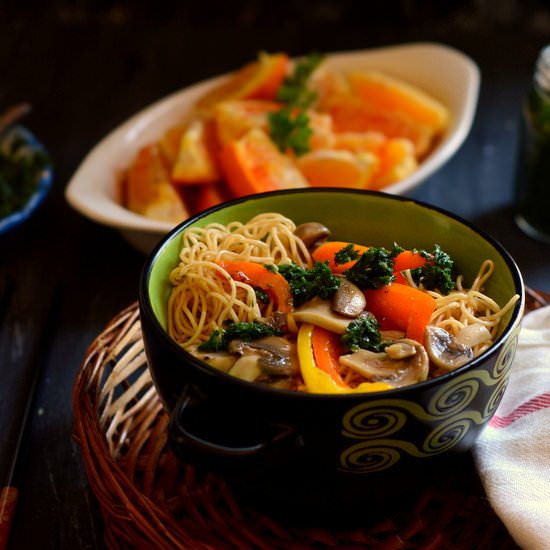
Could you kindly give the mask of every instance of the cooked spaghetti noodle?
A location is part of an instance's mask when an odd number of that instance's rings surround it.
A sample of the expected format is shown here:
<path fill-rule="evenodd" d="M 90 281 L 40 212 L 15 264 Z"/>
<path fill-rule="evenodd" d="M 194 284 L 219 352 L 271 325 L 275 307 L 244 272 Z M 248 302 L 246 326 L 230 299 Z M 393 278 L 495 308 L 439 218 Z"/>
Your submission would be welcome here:
<path fill-rule="evenodd" d="M 248 323 L 263 322 L 284 311 L 274 299 L 263 300 L 253 282 L 240 272 L 236 275 L 226 268 L 228 264 L 266 266 L 258 272 L 278 277 L 282 275 L 272 275 L 269 266 L 297 265 L 310 270 L 315 263 L 305 243 L 295 234 L 296 224 L 279 213 L 267 213 L 256 216 L 246 223 L 234 222 L 227 225 L 211 224 L 203 228 L 191 228 L 183 232 L 178 266 L 170 273 L 170 281 L 173 286 L 168 303 L 168 332 L 175 341 L 193 353 L 215 333 L 222 332 L 228 323 Z M 490 260 L 484 260 L 471 286 L 466 288 L 461 274 L 456 278 L 453 290 L 447 294 L 423 288 L 422 284 L 414 281 L 410 269 L 402 272 L 408 286 L 415 287 L 413 291 L 428 294 L 435 304 L 428 322 L 430 326 L 441 328 L 458 342 L 470 328 L 474 326 L 471 348 L 472 356 L 477 356 L 493 344 L 497 336 L 503 318 L 513 308 L 520 296 L 515 295 L 502 307 L 484 293 L 485 284 L 494 272 L 494 263 Z M 352 370 L 341 361 L 334 369 L 336 378 L 349 387 L 364 386 L 364 377 L 360 370 Z M 285 323 L 286 339 L 296 347 L 296 334 L 299 329 L 293 315 L 287 315 Z M 431 364 L 429 376 L 436 376 L 452 367 Z M 304 388 L 304 380 L 298 371 L 294 377 L 292 388 Z M 395 337 L 395 341 L 412 341 L 403 329 L 403 335 Z M 416 338 L 416 342 L 421 342 L 422 338 Z"/>
<path fill-rule="evenodd" d="M 277 213 L 265 213 L 257 216 L 246 223 L 234 222 L 227 225 L 211 224 L 204 228 L 191 228 L 183 233 L 179 265 L 171 272 L 170 281 L 174 286 L 168 304 L 168 331 L 171 337 L 186 347 L 205 341 L 210 333 L 223 327 L 226 321 L 251 322 L 269 314 L 258 301 L 253 287 L 248 284 L 234 280 L 229 273 L 215 262 L 222 260 L 235 260 L 271 264 L 295 263 L 304 266 L 310 266 L 312 262 L 310 254 L 303 241 L 294 234 L 296 226 L 291 220 Z"/>
<path fill-rule="evenodd" d="M 486 327 L 491 335 L 491 340 L 478 345 L 474 346 L 474 354 L 478 355 L 490 347 L 497 335 L 502 318 L 511 310 L 519 299 L 518 295 L 513 296 L 502 308 L 491 298 L 483 293 L 484 285 L 494 271 L 494 263 L 490 260 L 484 260 L 481 265 L 477 274 L 470 288 L 463 287 L 463 275 L 458 275 L 456 281 L 456 290 L 446 295 L 430 290 L 426 291 L 436 299 L 436 308 L 431 317 L 430 324 L 444 329 L 455 337 L 464 328 L 473 324 Z M 410 285 L 416 285 L 408 272 L 405 277 Z"/>

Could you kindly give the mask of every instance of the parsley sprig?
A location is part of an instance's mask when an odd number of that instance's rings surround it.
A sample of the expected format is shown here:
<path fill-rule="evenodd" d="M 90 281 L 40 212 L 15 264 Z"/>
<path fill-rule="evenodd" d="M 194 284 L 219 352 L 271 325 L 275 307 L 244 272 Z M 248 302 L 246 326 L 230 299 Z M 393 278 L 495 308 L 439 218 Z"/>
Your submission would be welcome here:
<path fill-rule="evenodd" d="M 455 289 L 454 268 L 454 263 L 451 257 L 436 244 L 433 251 L 419 250 L 418 253 L 428 260 L 424 266 L 410 270 L 413 279 L 417 284 L 421 284 L 425 288 L 431 290 L 438 290 L 444 294 L 447 294 Z"/>
<path fill-rule="evenodd" d="M 306 86 L 311 75 L 323 59 L 322 55 L 314 53 L 297 62 L 293 72 L 284 79 L 277 93 L 276 99 L 284 104 L 282 108 L 268 115 L 269 130 L 270 136 L 281 152 L 285 152 L 290 149 L 297 155 L 303 155 L 310 150 L 309 142 L 313 132 L 309 125 L 309 118 L 305 110 L 312 105 L 318 95 Z"/>
<path fill-rule="evenodd" d="M 9 138 L 5 138 L 0 149 L 0 220 L 23 207 L 32 194 L 36 191 L 41 172 L 46 168 L 51 161 L 48 155 L 40 149 L 34 149 L 29 146 L 24 137 L 15 133 Z"/>
<path fill-rule="evenodd" d="M 356 260 L 360 257 L 360 253 L 355 249 L 353 243 L 350 243 L 335 253 L 334 257 L 334 261 L 336 265 L 344 264 L 351 261 Z"/>
<path fill-rule="evenodd" d="M 225 324 L 224 328 L 212 332 L 208 340 L 199 345 L 198 348 L 201 351 L 214 352 L 227 350 L 230 341 L 237 339 L 246 340 L 248 341 L 268 336 L 281 335 L 282 331 L 264 323 L 254 321 L 252 322 L 229 322 Z"/>
<path fill-rule="evenodd" d="M 298 307 L 308 301 L 317 296 L 323 299 L 328 299 L 337 291 L 342 281 L 331 272 L 328 262 L 316 262 L 310 270 L 294 264 L 283 264 L 278 266 L 278 271 L 288 282 L 292 293 L 294 306 Z"/>
<path fill-rule="evenodd" d="M 370 247 L 367 251 L 362 254 L 353 266 L 345 270 L 343 274 L 352 282 L 362 289 L 376 289 L 389 284 L 395 280 L 395 276 L 393 273 L 394 262 L 391 252 L 383 247 Z"/>
<path fill-rule="evenodd" d="M 365 312 L 356 319 L 350 322 L 340 339 L 343 345 L 351 351 L 356 352 L 361 348 L 375 352 L 381 352 L 388 343 L 382 341 L 379 324 L 375 316 L 369 312 Z"/>
<path fill-rule="evenodd" d="M 275 112 L 269 114 L 269 125 L 271 138 L 282 153 L 291 148 L 298 156 L 305 154 L 310 150 L 309 141 L 313 132 L 309 125 L 309 118 L 305 112 L 294 110 L 291 106 L 286 106 Z"/>
<path fill-rule="evenodd" d="M 306 109 L 311 106 L 317 97 L 316 93 L 308 89 L 307 85 L 310 77 L 323 59 L 323 55 L 316 53 L 311 53 L 297 63 L 292 74 L 285 78 L 277 93 L 276 99 L 282 103 L 303 109 Z"/>

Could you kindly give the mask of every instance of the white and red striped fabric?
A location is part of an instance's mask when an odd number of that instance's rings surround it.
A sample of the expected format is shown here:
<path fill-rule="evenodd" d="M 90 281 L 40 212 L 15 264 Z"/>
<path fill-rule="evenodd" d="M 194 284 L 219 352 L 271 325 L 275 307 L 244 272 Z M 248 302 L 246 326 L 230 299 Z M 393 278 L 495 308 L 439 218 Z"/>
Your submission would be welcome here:
<path fill-rule="evenodd" d="M 474 454 L 478 471 L 488 497 L 494 509 L 518 544 L 525 549 L 550 549 L 550 305 L 527 314 L 523 321 L 516 355 L 509 384 L 502 401 L 488 426 L 481 435 L 474 449 Z"/>

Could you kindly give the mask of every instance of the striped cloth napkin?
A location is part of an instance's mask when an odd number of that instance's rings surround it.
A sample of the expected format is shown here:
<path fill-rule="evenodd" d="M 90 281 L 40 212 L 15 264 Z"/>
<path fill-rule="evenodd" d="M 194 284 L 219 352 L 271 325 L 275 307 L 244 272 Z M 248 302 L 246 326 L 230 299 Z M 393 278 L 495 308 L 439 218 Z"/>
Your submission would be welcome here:
<path fill-rule="evenodd" d="M 550 305 L 527 314 L 523 319 L 517 351 L 508 387 L 495 415 L 480 437 L 474 448 L 474 455 L 478 471 L 488 497 L 494 509 L 518 545 L 525 549 L 550 549 Z"/>

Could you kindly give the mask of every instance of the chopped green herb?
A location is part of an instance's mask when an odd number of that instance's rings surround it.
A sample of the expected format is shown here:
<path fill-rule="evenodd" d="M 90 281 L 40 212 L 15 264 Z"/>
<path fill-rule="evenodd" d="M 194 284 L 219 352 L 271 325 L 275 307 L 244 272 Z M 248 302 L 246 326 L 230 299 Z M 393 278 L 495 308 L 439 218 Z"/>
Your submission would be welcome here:
<path fill-rule="evenodd" d="M 258 322 L 232 322 L 227 324 L 222 330 L 216 330 L 212 332 L 208 340 L 199 345 L 198 349 L 201 351 L 208 351 L 213 352 L 226 350 L 230 341 L 235 339 L 248 340 L 252 340 L 267 336 L 280 335 L 284 332 L 266 324 Z"/>
<path fill-rule="evenodd" d="M 311 269 L 307 269 L 294 264 L 286 264 L 278 266 L 279 273 L 288 281 L 293 297 L 294 306 L 297 307 L 317 296 L 323 299 L 327 299 L 331 297 L 339 287 L 341 283 L 340 279 L 332 273 L 327 262 L 316 262 Z"/>
<path fill-rule="evenodd" d="M 309 125 L 309 118 L 305 112 L 301 111 L 296 111 L 292 107 L 286 106 L 275 112 L 269 113 L 268 117 L 270 134 L 271 138 L 282 153 L 291 148 L 297 155 L 305 154 L 310 150 L 309 141 L 313 132 Z"/>
<path fill-rule="evenodd" d="M 36 189 L 40 174 L 50 162 L 48 155 L 42 151 L 31 149 L 22 136 L 16 136 L 12 140 L 7 139 L 0 149 L 0 219 L 22 208 Z"/>
<path fill-rule="evenodd" d="M 395 276 L 393 273 L 393 260 L 390 252 L 386 249 L 382 247 L 370 247 L 367 251 L 363 253 L 354 265 L 350 268 L 344 271 L 343 275 L 360 288 L 365 289 L 375 289 L 389 284 L 395 280 Z"/>
<path fill-rule="evenodd" d="M 414 281 L 429 290 L 438 290 L 444 294 L 447 294 L 455 289 L 455 281 L 453 271 L 454 263 L 451 257 L 436 244 L 432 253 L 422 250 L 417 252 L 429 260 L 424 266 L 417 268 L 411 270 L 411 275 Z"/>
<path fill-rule="evenodd" d="M 268 120 L 270 136 L 281 152 L 285 152 L 290 148 L 298 156 L 307 153 L 310 149 L 309 141 L 313 132 L 309 125 L 309 118 L 305 111 L 316 99 L 316 93 L 307 88 L 308 81 L 312 73 L 322 60 L 323 56 L 316 54 L 311 54 L 296 63 L 293 73 L 287 76 L 283 81 L 277 93 L 276 99 L 285 104 L 279 111 L 268 114 Z"/>
<path fill-rule="evenodd" d="M 354 244 L 350 243 L 340 250 L 334 254 L 334 261 L 336 265 L 340 265 L 351 261 L 356 260 L 361 256 L 358 251 L 354 249 Z"/>
<path fill-rule="evenodd" d="M 341 337 L 342 344 L 355 353 L 360 348 L 376 352 L 383 351 L 385 344 L 381 339 L 378 322 L 375 316 L 369 312 L 365 312 L 359 317 L 349 323 L 345 332 Z"/>
<path fill-rule="evenodd" d="M 269 294 L 262 289 L 258 287 L 253 287 L 256 297 L 258 301 L 264 304 L 268 304 L 270 301 Z"/>
<path fill-rule="evenodd" d="M 393 258 L 394 258 L 404 251 L 405 251 L 405 249 L 396 243 L 394 241 L 392 248 L 390 252 L 390 256 Z"/>
<path fill-rule="evenodd" d="M 317 53 L 312 53 L 307 56 L 296 63 L 293 73 L 285 78 L 277 93 L 276 99 L 286 104 L 305 109 L 309 107 L 316 99 L 316 94 L 307 88 L 308 81 L 314 71 L 322 61 L 324 56 Z"/>

